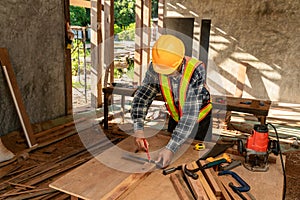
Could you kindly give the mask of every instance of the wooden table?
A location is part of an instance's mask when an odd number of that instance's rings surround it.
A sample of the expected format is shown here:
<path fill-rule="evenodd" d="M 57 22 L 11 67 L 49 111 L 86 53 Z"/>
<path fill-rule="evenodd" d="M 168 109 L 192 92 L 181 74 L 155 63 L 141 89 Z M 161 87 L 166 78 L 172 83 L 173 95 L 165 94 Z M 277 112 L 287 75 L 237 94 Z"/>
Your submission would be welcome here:
<path fill-rule="evenodd" d="M 263 125 L 266 123 L 266 118 L 268 114 L 271 103 L 271 101 L 267 100 L 254 99 L 244 98 L 240 98 L 228 96 L 212 95 L 213 108 L 218 109 L 230 111 L 234 111 L 248 113 L 255 115 Z M 104 98 L 104 129 L 108 129 L 108 121 L 109 103 L 111 99 L 113 94 L 121 95 L 121 113 L 125 112 L 124 111 L 124 106 L 125 96 L 133 96 L 137 89 L 132 88 L 112 87 L 103 88 Z M 157 95 L 156 100 L 162 101 L 163 99 L 161 95 Z"/>
<path fill-rule="evenodd" d="M 60 191 L 71 195 L 73 199 L 122 199 L 135 200 L 165 199 L 180 200 L 168 176 L 164 176 L 161 170 L 157 170 L 150 172 L 146 171 L 154 166 L 149 166 L 122 159 L 120 159 L 121 155 L 118 151 L 119 148 L 127 151 L 134 152 L 135 148 L 132 138 L 127 138 L 117 145 L 119 146 L 111 148 L 84 164 L 50 184 L 50 187 Z M 282 192 L 283 178 L 278 155 L 276 164 L 271 163 L 269 171 L 265 172 L 253 172 L 249 171 L 242 166 L 232 169 L 250 185 L 251 189 L 250 191 L 255 198 L 261 200 L 267 199 L 278 200 L 282 198 Z M 154 151 L 164 147 L 170 138 L 164 135 L 158 134 L 149 138 L 151 157 L 155 159 L 157 155 Z M 194 161 L 206 151 L 195 151 L 192 146 L 188 146 L 187 151 L 174 162 L 171 166 L 175 166 Z M 112 165 L 114 161 L 121 166 L 131 165 L 137 169 L 145 170 L 145 173 L 126 173 L 109 167 L 98 160 L 110 157 L 108 164 Z M 146 157 L 144 152 L 140 156 Z M 154 132 L 147 129 L 146 132 Z M 111 152 L 115 153 L 113 158 Z"/>
<path fill-rule="evenodd" d="M 104 129 L 108 129 L 108 124 L 109 102 L 111 101 L 112 97 L 113 94 L 120 95 L 121 95 L 121 112 L 124 112 L 124 108 L 125 96 L 133 96 L 136 90 L 137 89 L 131 88 L 113 87 L 105 87 L 107 88 L 103 88 L 104 98 Z"/>
<path fill-rule="evenodd" d="M 268 115 L 269 110 L 271 105 L 271 101 L 269 100 L 254 99 L 246 98 L 241 98 L 229 96 L 212 95 L 213 108 L 217 109 L 221 109 L 223 110 L 240 112 L 249 113 L 254 115 L 258 118 L 262 125 L 266 123 L 266 118 Z"/>

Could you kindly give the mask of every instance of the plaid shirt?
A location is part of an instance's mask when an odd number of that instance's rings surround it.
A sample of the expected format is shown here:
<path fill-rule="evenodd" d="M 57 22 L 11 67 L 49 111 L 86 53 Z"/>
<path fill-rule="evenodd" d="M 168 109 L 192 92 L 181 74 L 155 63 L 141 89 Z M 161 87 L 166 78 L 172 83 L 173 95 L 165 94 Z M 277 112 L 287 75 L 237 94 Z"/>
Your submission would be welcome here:
<path fill-rule="evenodd" d="M 185 104 L 183 108 L 183 114 L 180 118 L 177 125 L 172 134 L 172 136 L 166 147 L 168 149 L 175 153 L 178 149 L 186 140 L 191 133 L 193 128 L 196 124 L 198 119 L 199 111 L 203 104 L 203 103 L 208 101 L 210 97 L 208 90 L 204 87 L 205 73 L 205 69 L 203 64 L 199 64 L 196 68 L 191 78 L 187 93 Z M 159 79 L 159 74 L 155 72 L 151 62 L 149 68 L 147 71 L 141 87 L 136 92 L 132 103 L 131 116 L 133 120 L 134 126 L 134 131 L 143 130 L 144 124 L 144 120 L 147 114 L 148 109 L 156 96 L 156 94 L 161 92 L 160 84 Z M 179 90 L 180 82 L 184 68 L 185 60 L 184 60 L 180 75 L 174 76 L 167 76 L 170 78 L 173 94 L 175 105 L 178 107 Z"/>

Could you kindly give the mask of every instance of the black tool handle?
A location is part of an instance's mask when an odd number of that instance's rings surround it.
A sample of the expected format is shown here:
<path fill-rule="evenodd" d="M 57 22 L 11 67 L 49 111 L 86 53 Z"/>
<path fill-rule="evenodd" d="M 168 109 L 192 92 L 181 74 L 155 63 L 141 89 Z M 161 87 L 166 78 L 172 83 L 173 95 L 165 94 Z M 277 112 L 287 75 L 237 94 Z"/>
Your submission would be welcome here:
<path fill-rule="evenodd" d="M 196 180 L 197 178 L 198 180 L 198 174 L 194 173 L 200 170 L 199 169 L 199 168 L 195 170 L 191 170 L 187 169 L 186 164 L 184 168 L 184 173 Z"/>
<path fill-rule="evenodd" d="M 164 169 L 163 171 L 163 175 L 167 175 L 176 171 L 178 169 L 174 167 L 170 167 L 172 168 Z"/>

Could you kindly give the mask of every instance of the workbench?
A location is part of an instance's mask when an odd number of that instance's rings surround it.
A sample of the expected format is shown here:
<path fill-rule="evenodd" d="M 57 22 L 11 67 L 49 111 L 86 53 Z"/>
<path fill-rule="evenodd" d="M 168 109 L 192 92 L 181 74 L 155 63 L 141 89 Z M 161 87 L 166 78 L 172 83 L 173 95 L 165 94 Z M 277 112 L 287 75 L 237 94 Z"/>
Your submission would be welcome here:
<path fill-rule="evenodd" d="M 213 108 L 223 110 L 230 111 L 234 111 L 248 113 L 252 114 L 257 117 L 261 124 L 265 124 L 271 104 L 271 101 L 267 100 L 254 99 L 246 98 L 241 98 L 229 96 L 211 95 L 212 97 Z M 112 95 L 121 95 L 121 113 L 124 113 L 124 108 L 125 96 L 133 96 L 137 89 L 135 88 L 110 87 L 109 87 L 103 88 L 104 98 L 104 119 L 103 121 L 104 125 L 104 129 L 108 129 L 108 124 L 109 102 L 111 101 Z M 156 100 L 162 101 L 163 99 L 161 95 L 157 95 Z"/>
<path fill-rule="evenodd" d="M 50 184 L 50 187 L 65 193 L 71 195 L 73 199 L 126 199 L 130 200 L 139 199 L 147 200 L 154 199 L 170 199 L 175 200 L 180 199 L 170 180 L 170 175 L 164 176 L 161 169 L 152 168 L 154 164 L 146 164 L 138 163 L 127 160 L 121 158 L 124 152 L 133 152 L 137 149 L 133 143 L 133 138 L 127 138 L 115 146 L 107 150 L 86 163 L 82 165 Z M 280 163 L 278 155 L 276 164 L 270 162 L 270 169 L 266 172 L 253 172 L 249 171 L 242 166 L 240 166 L 232 170 L 236 173 L 249 184 L 251 188 L 250 192 L 258 200 L 270 199 L 275 200 L 282 198 L 283 177 Z M 193 145 L 187 144 L 182 147 L 179 152 L 183 155 L 175 154 L 176 160 L 170 166 L 176 166 L 197 160 L 203 154 L 210 149 L 209 144 L 207 150 L 199 151 L 194 150 Z M 155 159 L 159 149 L 163 148 L 168 143 L 169 137 L 164 132 L 160 132 L 154 136 L 147 139 L 150 144 L 150 150 L 151 158 Z M 147 158 L 145 153 L 137 153 L 139 157 Z M 128 171 L 128 169 L 133 169 L 142 173 L 133 173 Z M 123 171 L 116 170 L 114 166 L 119 166 Z M 145 134 L 155 131 L 147 129 Z"/>

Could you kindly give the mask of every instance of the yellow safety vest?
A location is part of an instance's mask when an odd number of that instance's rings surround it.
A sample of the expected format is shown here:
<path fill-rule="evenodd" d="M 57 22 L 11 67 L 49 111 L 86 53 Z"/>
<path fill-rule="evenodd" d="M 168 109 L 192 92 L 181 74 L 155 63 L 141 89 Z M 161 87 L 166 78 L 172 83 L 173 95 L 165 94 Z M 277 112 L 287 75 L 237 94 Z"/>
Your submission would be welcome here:
<path fill-rule="evenodd" d="M 186 57 L 186 62 L 183 74 L 181 79 L 179 93 L 179 112 L 175 105 L 174 98 L 172 94 L 170 79 L 165 75 L 159 75 L 161 91 L 162 91 L 162 95 L 166 103 L 166 107 L 167 107 L 169 113 L 177 123 L 182 115 L 183 109 L 186 100 L 186 96 L 191 77 L 195 69 L 200 63 L 197 59 L 188 57 Z M 212 107 L 212 105 L 210 101 L 209 103 L 200 109 L 198 118 L 198 122 L 205 118 L 207 114 L 211 111 Z"/>

